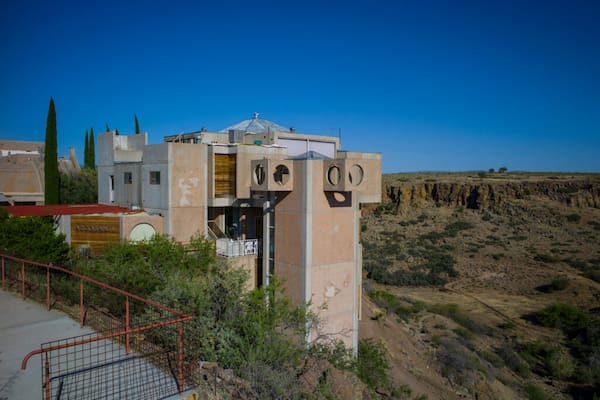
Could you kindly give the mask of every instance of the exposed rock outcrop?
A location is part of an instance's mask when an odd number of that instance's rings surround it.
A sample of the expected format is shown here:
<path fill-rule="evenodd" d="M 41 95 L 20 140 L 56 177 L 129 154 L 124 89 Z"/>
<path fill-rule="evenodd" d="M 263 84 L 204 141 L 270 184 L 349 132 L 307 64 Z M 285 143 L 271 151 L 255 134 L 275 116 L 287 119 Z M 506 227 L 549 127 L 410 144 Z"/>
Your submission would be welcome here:
<path fill-rule="evenodd" d="M 424 202 L 432 202 L 447 206 L 462 206 L 473 209 L 501 208 L 508 202 L 515 199 L 531 199 L 535 197 L 544 197 L 572 207 L 581 208 L 589 207 L 600 208 L 600 184 L 597 180 L 587 179 L 555 182 L 551 181 L 504 181 L 496 182 L 489 180 L 482 180 L 478 182 L 424 182 L 396 181 L 385 185 L 386 200 L 394 202 L 400 211 L 412 206 L 425 205 Z"/>

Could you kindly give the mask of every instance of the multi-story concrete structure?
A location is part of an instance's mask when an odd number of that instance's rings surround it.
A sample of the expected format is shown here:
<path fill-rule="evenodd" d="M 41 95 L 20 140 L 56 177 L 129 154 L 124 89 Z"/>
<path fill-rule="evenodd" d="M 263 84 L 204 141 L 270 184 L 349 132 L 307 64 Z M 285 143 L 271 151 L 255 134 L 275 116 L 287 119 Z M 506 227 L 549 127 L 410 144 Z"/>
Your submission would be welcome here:
<path fill-rule="evenodd" d="M 4 197 L 0 201 L 9 205 L 39 205 L 44 204 L 44 142 L 34 142 L 7 140 L 0 140 L 0 193 Z M 70 153 L 68 157 L 58 157 L 59 171 L 69 175 L 80 172 L 80 167 L 73 148 L 70 148 Z"/>
<path fill-rule="evenodd" d="M 98 168 L 99 202 L 145 210 L 148 214 L 162 216 L 162 231 L 185 243 L 193 235 L 199 233 L 216 239 L 218 255 L 230 257 L 250 271 L 254 285 L 267 284 L 272 273 L 283 281 L 287 294 L 296 301 L 310 303 L 323 322 L 322 326 L 311 331 L 309 340 L 334 335 L 356 349 L 361 295 L 361 248 L 359 237 L 361 204 L 379 202 L 381 198 L 381 154 L 341 151 L 339 137 L 301 134 L 261 118 L 256 114 L 252 118 L 218 132 L 202 131 L 166 137 L 164 143 L 147 145 L 147 135 L 119 136 L 110 131 L 98 137 Z"/>

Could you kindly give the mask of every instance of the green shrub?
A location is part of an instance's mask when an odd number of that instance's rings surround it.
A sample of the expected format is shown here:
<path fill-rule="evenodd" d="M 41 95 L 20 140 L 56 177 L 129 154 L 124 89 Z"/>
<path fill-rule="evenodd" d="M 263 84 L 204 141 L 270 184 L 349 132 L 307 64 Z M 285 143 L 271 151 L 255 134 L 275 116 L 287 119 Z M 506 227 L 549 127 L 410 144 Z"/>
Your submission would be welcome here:
<path fill-rule="evenodd" d="M 547 400 L 548 398 L 544 391 L 538 387 L 532 384 L 527 384 L 524 388 L 524 390 L 529 400 Z"/>
<path fill-rule="evenodd" d="M 505 363 L 507 367 L 520 376 L 524 378 L 528 377 L 531 373 L 530 367 L 515 351 L 511 343 L 506 341 L 495 352 L 502 358 Z"/>
<path fill-rule="evenodd" d="M 481 352 L 481 356 L 493 366 L 497 368 L 501 368 L 505 366 L 503 359 L 495 353 L 487 351 Z"/>
<path fill-rule="evenodd" d="M 600 283 L 600 270 L 589 270 L 591 271 L 586 271 L 583 275 L 583 276 L 596 282 Z"/>
<path fill-rule="evenodd" d="M 534 260 L 539 262 L 548 263 L 556 263 L 560 261 L 558 258 L 550 255 L 540 254 L 538 254 L 534 256 Z"/>
<path fill-rule="evenodd" d="M 372 389 L 389 386 L 389 378 L 387 374 L 390 367 L 385 348 L 381 341 L 377 341 L 371 338 L 361 339 L 358 344 L 358 357 L 356 361 L 356 366 L 357 376 Z"/>
<path fill-rule="evenodd" d="M 574 213 L 566 216 L 567 221 L 572 222 L 579 222 L 581 218 L 582 217 L 578 214 Z"/>
<path fill-rule="evenodd" d="M 430 304 L 427 309 L 430 312 L 441 315 L 451 319 L 464 328 L 474 333 L 490 335 L 493 331 L 487 326 L 476 322 L 460 310 L 457 304 Z"/>
<path fill-rule="evenodd" d="M 68 261 L 69 255 L 69 246 L 65 241 L 65 235 L 55 233 L 55 225 L 52 217 L 9 217 L 4 207 L 0 207 L 0 252 L 14 256 L 44 263 L 64 264 Z"/>
<path fill-rule="evenodd" d="M 547 293 L 551 293 L 564 290 L 566 289 L 569 283 L 569 282 L 568 278 L 564 277 L 560 277 L 553 279 L 549 284 L 540 286 L 536 289 L 542 292 Z"/>
<path fill-rule="evenodd" d="M 510 321 L 506 321 L 501 323 L 497 326 L 501 329 L 506 330 L 513 330 L 516 328 L 516 324 L 514 322 Z"/>
<path fill-rule="evenodd" d="M 474 228 L 474 225 L 468 222 L 459 220 L 449 224 L 444 228 L 444 231 L 447 236 L 455 237 L 458 233 L 465 230 L 469 230 Z"/>

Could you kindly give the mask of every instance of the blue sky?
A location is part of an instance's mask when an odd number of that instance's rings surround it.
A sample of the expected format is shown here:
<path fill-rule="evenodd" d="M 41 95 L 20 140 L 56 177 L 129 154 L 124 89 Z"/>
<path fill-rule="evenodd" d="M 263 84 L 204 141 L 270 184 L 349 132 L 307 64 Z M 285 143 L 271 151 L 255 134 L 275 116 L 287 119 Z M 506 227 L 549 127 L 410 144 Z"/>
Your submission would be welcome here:
<path fill-rule="evenodd" d="M 176 1 L 115 2 L 5 1 L 0 2 L 0 139 L 43 140 L 49 97 L 54 96 L 57 110 L 59 153 L 65 156 L 72 145 L 82 154 L 85 130 L 93 126 L 97 135 L 107 124 L 125 134 L 134 132 L 134 113 L 154 144 L 162 140 L 162 136 L 201 129 L 218 130 L 260 112 L 262 117 L 303 132 L 335 135 L 340 127 L 344 149 L 382 152 L 384 172 L 485 170 L 505 166 L 512 170 L 557 171 L 600 171 L 600 2 L 560 1 L 436 2 L 420 1 L 222 2 Z"/>

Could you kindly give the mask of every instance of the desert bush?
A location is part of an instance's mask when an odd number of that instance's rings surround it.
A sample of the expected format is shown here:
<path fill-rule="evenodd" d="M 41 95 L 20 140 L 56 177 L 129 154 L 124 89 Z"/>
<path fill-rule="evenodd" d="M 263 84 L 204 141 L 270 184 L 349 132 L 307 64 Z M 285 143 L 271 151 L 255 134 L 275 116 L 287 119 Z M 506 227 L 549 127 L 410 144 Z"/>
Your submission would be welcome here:
<path fill-rule="evenodd" d="M 581 216 L 579 214 L 573 213 L 566 216 L 567 221 L 572 222 L 578 222 L 581 220 Z"/>
<path fill-rule="evenodd" d="M 396 296 L 386 291 L 378 290 L 368 291 L 369 297 L 374 300 L 377 305 L 386 309 L 386 311 L 392 312 L 404 320 L 407 320 L 419 312 L 424 308 L 424 304 L 420 302 L 416 302 L 409 306 L 404 306 Z"/>
<path fill-rule="evenodd" d="M 600 284 L 600 270 L 589 270 L 591 271 L 586 271 L 583 275 L 583 276 L 596 282 L 599 282 Z"/>
<path fill-rule="evenodd" d="M 546 293 L 551 293 L 559 291 L 566 289 L 569 283 L 569 282 L 568 278 L 564 277 L 560 277 L 553 279 L 549 284 L 543 285 L 536 288 L 539 291 Z"/>
<path fill-rule="evenodd" d="M 465 221 L 460 220 L 449 224 L 445 226 L 444 231 L 444 233 L 448 236 L 454 237 L 460 232 L 465 230 L 469 230 L 474 228 L 474 225 L 470 223 Z"/>
<path fill-rule="evenodd" d="M 498 328 L 505 330 L 513 330 L 516 328 L 516 324 L 514 322 L 510 321 L 506 321 L 501 323 L 498 325 Z"/>
<path fill-rule="evenodd" d="M 458 305 L 450 303 L 451 304 L 432 304 L 427 307 L 427 311 L 437 314 L 442 315 L 453 320 L 453 321 L 470 331 L 477 334 L 484 334 L 489 335 L 494 332 L 486 325 L 478 323 L 460 310 Z"/>
<path fill-rule="evenodd" d="M 528 377 L 531 373 L 530 367 L 517 353 L 514 349 L 512 343 L 506 340 L 496 351 L 496 352 L 502 359 L 505 363 L 507 367 L 520 376 L 524 378 Z"/>
<path fill-rule="evenodd" d="M 560 187 L 557 189 L 557 193 L 567 194 L 571 194 L 576 193 L 580 190 L 575 186 L 562 186 L 564 187 Z"/>
<path fill-rule="evenodd" d="M 600 318 L 591 315 L 575 306 L 556 303 L 532 315 L 533 321 L 543 326 L 556 328 L 562 330 L 568 339 L 567 345 L 577 364 L 575 376 L 584 384 L 600 388 Z M 565 359 L 560 359 L 553 361 L 558 364 L 554 368 L 560 371 L 568 371 L 570 367 Z M 590 373 L 586 373 L 589 369 Z"/>
<path fill-rule="evenodd" d="M 528 239 L 528 237 L 523 235 L 515 235 L 507 237 L 508 240 L 520 241 L 524 241 Z"/>
<path fill-rule="evenodd" d="M 442 375 L 454 383 L 467 388 L 472 386 L 477 380 L 477 368 L 479 364 L 478 358 L 471 352 L 454 340 L 447 338 L 441 338 L 441 345 L 437 353 L 437 357 L 442 366 L 441 371 Z"/>
<path fill-rule="evenodd" d="M 556 263 L 560 261 L 561 260 L 556 257 L 551 255 L 543 254 L 538 254 L 534 256 L 534 260 L 539 262 L 546 263 Z"/>
<path fill-rule="evenodd" d="M 356 368 L 357 376 L 368 386 L 373 389 L 380 387 L 385 387 L 389 385 L 389 378 L 387 373 L 390 368 L 390 364 L 386 352 L 385 348 L 382 342 L 370 338 L 359 340 L 358 349 L 358 356 L 356 362 Z"/>
<path fill-rule="evenodd" d="M 533 384 L 527 384 L 524 388 L 524 390 L 529 400 L 547 400 L 548 398 L 544 391 L 538 387 Z"/>
<path fill-rule="evenodd" d="M 484 351 L 480 353 L 483 358 L 496 368 L 500 368 L 504 367 L 505 364 L 502 358 L 495 353 L 493 352 L 488 351 Z"/>

